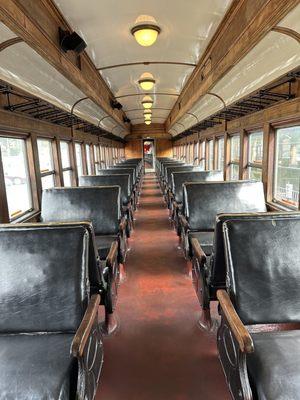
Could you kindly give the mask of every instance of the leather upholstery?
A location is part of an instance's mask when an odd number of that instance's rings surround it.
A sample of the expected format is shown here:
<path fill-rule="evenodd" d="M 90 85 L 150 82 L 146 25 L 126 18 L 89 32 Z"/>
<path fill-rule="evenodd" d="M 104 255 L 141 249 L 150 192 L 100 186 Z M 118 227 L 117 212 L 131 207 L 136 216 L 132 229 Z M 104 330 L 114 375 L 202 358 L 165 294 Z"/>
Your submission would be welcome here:
<path fill-rule="evenodd" d="M 98 176 L 105 175 L 112 175 L 129 174 L 130 176 L 130 181 L 129 186 L 130 184 L 130 189 L 132 190 L 135 183 L 134 170 L 131 168 L 127 169 L 129 168 L 121 168 L 117 169 L 111 169 L 101 170 L 99 171 L 100 175 Z"/>
<path fill-rule="evenodd" d="M 225 221 L 230 220 L 241 219 L 245 218 L 248 219 L 252 218 L 256 219 L 259 215 L 263 217 L 268 214 L 266 214 L 266 207 L 264 206 L 261 213 L 253 213 L 252 215 L 249 213 L 221 214 L 217 215 L 215 226 L 214 234 L 214 238 L 213 253 L 211 259 L 211 263 L 209 267 L 209 282 L 211 287 L 211 291 L 215 294 L 216 290 L 219 288 L 224 288 L 226 285 L 226 267 L 224 250 L 223 229 L 223 225 Z M 276 215 L 282 215 L 282 213 L 276 213 Z"/>
<path fill-rule="evenodd" d="M 0 378 L 0 400 L 38 400 L 45 399 L 66 400 L 75 399 L 77 382 L 77 361 L 70 356 L 70 348 L 74 334 L 70 333 L 57 333 L 49 334 L 21 335 L 0 335 L 0 347 L 1 351 L 0 366 L 1 371 Z M 64 290 L 62 294 L 67 295 L 68 290 Z"/>
<path fill-rule="evenodd" d="M 200 244 L 203 251 L 204 251 L 205 255 L 211 255 L 213 247 L 214 233 L 215 232 L 192 232 L 188 235 L 190 241 L 192 238 L 196 238 Z"/>
<path fill-rule="evenodd" d="M 195 167 L 191 165 L 177 165 L 175 166 L 167 166 L 166 169 L 166 173 L 165 180 L 167 185 L 171 187 L 171 174 L 174 172 L 179 171 L 177 172 L 183 171 L 181 172 L 187 171 L 191 171 L 195 170 L 196 167 Z"/>
<path fill-rule="evenodd" d="M 87 221 L 91 221 L 94 229 L 95 235 L 113 235 L 117 234 L 119 230 L 120 208 L 120 186 L 106 186 L 104 187 L 89 187 L 67 188 L 57 188 L 47 189 L 43 191 L 42 199 L 41 216 L 42 221 L 47 222 L 56 222 L 54 221 L 66 222 L 82 220 Z"/>
<path fill-rule="evenodd" d="M 264 400 L 296 400 L 300 398 L 300 373 L 299 369 L 300 363 L 300 330 L 289 331 L 262 333 L 252 334 L 255 349 L 254 353 L 247 355 L 247 366 L 253 394 L 255 399 Z"/>
<path fill-rule="evenodd" d="M 201 231 L 209 231 L 214 229 L 215 220 L 217 213 L 254 212 L 265 211 L 265 200 L 262 182 L 238 181 L 234 182 L 209 182 L 187 183 L 183 185 L 183 194 L 184 212 L 188 220 L 190 230 Z"/>
<path fill-rule="evenodd" d="M 132 174 L 132 178 L 133 184 L 136 184 L 137 178 L 136 168 L 134 167 L 129 166 L 125 165 L 124 166 L 120 165 L 116 165 L 118 166 L 112 167 L 112 170 L 115 170 L 119 172 L 119 174 L 126 173 L 126 174 L 130 173 Z"/>
<path fill-rule="evenodd" d="M 171 186 L 174 197 L 177 203 L 182 203 L 183 191 L 183 184 L 189 182 L 194 182 L 217 181 L 223 181 L 223 171 L 200 171 L 192 170 L 191 172 L 187 172 L 175 171 L 171 174 Z"/>
<path fill-rule="evenodd" d="M 75 332 L 81 322 L 89 296 L 89 288 L 87 281 L 88 233 L 82 226 L 72 227 L 54 226 L 49 228 L 41 225 L 36 225 L 31 228 L 23 228 L 19 225 L 10 227 L 6 226 L 0 227 L 0 333 L 51 332 Z"/>
<path fill-rule="evenodd" d="M 79 177 L 79 186 L 112 186 L 116 185 L 121 187 L 121 201 L 123 205 L 127 205 L 129 203 L 131 190 L 130 183 L 130 174 L 121 174 L 119 175 L 93 175 L 95 176 L 88 175 Z"/>
<path fill-rule="evenodd" d="M 226 254 L 226 261 L 228 272 L 228 288 L 236 309 L 240 317 L 245 324 L 300 322 L 300 248 L 299 244 L 300 232 L 300 213 L 291 214 L 290 217 L 284 217 L 268 215 L 264 217 L 260 216 L 255 219 L 230 220 L 224 223 L 224 235 Z"/>

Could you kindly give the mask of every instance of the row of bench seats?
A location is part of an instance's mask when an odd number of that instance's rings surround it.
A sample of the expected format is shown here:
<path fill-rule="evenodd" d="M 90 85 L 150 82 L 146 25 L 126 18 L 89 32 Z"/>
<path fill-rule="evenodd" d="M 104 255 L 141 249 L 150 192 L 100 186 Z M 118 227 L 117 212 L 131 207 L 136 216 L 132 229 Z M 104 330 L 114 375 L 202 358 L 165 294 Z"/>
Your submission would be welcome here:
<path fill-rule="evenodd" d="M 210 312 L 210 301 L 217 301 L 221 320 L 218 324 L 217 342 L 220 360 L 225 374 L 229 389 L 234 399 L 257 399 L 261 400 L 284 399 L 299 399 L 300 387 L 299 363 L 300 359 L 300 315 L 299 311 L 300 267 L 300 212 L 268 212 L 264 196 L 263 185 L 259 182 L 243 181 L 225 182 L 221 181 L 207 182 L 195 177 L 197 173 L 192 171 L 185 181 L 181 181 L 182 205 L 178 211 L 178 231 L 186 259 L 192 262 L 193 283 L 202 309 L 200 325 L 208 331 L 214 327 Z M 165 179 L 169 164 L 175 160 L 158 160 L 157 173 L 160 180 Z M 167 188 L 175 200 L 174 187 Z M 171 179 L 175 180 L 178 173 L 173 171 Z M 178 163 L 177 169 L 182 168 L 182 163 Z M 166 185 L 162 182 L 162 186 L 166 191 Z"/>
<path fill-rule="evenodd" d="M 79 178 L 80 188 L 51 188 L 43 191 L 40 223 L 0 225 L 0 345 L 1 349 L 0 370 L 0 397 L 4 399 L 55 399 L 66 400 L 75 399 L 94 400 L 103 361 L 103 349 L 102 334 L 110 334 L 117 326 L 113 314 L 116 304 L 118 287 L 120 280 L 120 265 L 125 263 L 128 238 L 133 227 L 133 212 L 136 208 L 143 171 L 141 159 L 125 161 L 108 170 L 101 170 L 97 176 L 84 176 Z M 104 307 L 105 321 L 98 321 L 99 305 Z"/>

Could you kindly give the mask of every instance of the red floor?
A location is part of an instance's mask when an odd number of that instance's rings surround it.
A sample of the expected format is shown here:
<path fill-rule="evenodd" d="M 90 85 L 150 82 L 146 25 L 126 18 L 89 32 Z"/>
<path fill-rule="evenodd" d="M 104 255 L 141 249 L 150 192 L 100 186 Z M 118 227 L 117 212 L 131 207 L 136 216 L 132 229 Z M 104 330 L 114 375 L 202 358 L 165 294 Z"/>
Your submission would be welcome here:
<path fill-rule="evenodd" d="M 136 214 L 136 228 L 131 240 L 131 250 L 126 263 L 127 279 L 120 288 L 116 315 L 120 325 L 116 333 L 104 341 L 105 355 L 103 371 L 96 400 L 208 400 L 230 399 L 217 355 L 214 335 L 203 333 L 197 326 L 199 306 L 190 281 L 185 275 L 186 267 L 181 251 L 177 249 L 177 237 L 168 220 L 168 214 L 154 175 L 145 176 L 139 210 Z"/>

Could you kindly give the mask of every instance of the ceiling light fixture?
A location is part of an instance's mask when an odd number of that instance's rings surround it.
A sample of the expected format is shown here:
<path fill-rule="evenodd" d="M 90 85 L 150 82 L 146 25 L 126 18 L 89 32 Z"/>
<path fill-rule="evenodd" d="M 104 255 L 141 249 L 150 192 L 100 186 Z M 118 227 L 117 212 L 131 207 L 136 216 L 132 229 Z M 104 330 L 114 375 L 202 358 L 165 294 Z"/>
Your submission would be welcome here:
<path fill-rule="evenodd" d="M 150 125 L 151 124 L 151 120 L 146 120 L 145 123 L 146 125 Z"/>
<path fill-rule="evenodd" d="M 152 110 L 150 109 L 145 109 L 144 111 L 144 115 L 152 115 Z"/>
<path fill-rule="evenodd" d="M 142 104 L 145 110 L 146 109 L 151 109 L 153 105 L 154 102 L 152 98 L 150 97 L 152 96 L 144 96 L 143 101 L 142 99 Z"/>
<path fill-rule="evenodd" d="M 153 89 L 155 82 L 155 80 L 152 74 L 147 72 L 142 74 L 138 82 L 141 88 L 146 91 L 149 91 Z"/>
<path fill-rule="evenodd" d="M 153 115 L 147 114 L 144 116 L 145 122 L 147 120 L 151 120 L 152 116 Z"/>
<path fill-rule="evenodd" d="M 153 45 L 156 42 L 158 35 L 161 31 L 160 27 L 157 24 L 156 20 L 152 16 L 142 15 L 137 18 L 134 25 L 131 30 L 131 32 L 139 45 L 146 47 Z"/>

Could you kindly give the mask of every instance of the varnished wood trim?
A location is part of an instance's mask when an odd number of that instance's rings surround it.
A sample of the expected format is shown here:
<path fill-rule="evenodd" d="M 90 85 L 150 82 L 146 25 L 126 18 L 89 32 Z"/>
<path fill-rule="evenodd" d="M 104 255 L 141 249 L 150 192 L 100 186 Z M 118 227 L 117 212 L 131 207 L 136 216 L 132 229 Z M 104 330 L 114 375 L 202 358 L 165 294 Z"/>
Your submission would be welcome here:
<path fill-rule="evenodd" d="M 13 46 L 13 45 L 24 41 L 22 40 L 24 39 L 17 37 L 13 38 L 12 38 L 5 41 L 0 44 L 0 52 L 11 46 Z"/>
<path fill-rule="evenodd" d="M 121 68 L 130 66 L 141 65 L 152 65 L 150 64 L 157 65 L 171 65 L 180 66 L 195 67 L 198 65 L 197 64 L 182 62 L 177 62 L 159 61 L 146 61 L 142 62 L 136 62 L 119 64 L 101 67 L 97 68 L 98 71 L 102 71 L 110 69 Z"/>
<path fill-rule="evenodd" d="M 0 223 L 8 223 L 10 219 L 9 220 L 9 215 L 7 199 L 5 186 L 5 182 L 3 166 L 2 160 L 1 147 L 0 145 Z"/>
<path fill-rule="evenodd" d="M 276 26 L 272 28 L 272 31 L 287 35 L 292 38 L 296 40 L 299 44 L 300 42 L 300 34 L 296 31 L 292 29 L 284 27 L 278 26 Z"/>
<path fill-rule="evenodd" d="M 239 345 L 240 349 L 243 353 L 252 353 L 254 350 L 254 346 L 252 338 L 247 329 L 242 322 L 239 317 L 235 310 L 227 292 L 224 290 L 217 290 L 217 297 L 219 301 L 222 310 L 227 320 L 232 332 L 234 335 Z"/>
<path fill-rule="evenodd" d="M 100 295 L 92 295 L 89 304 L 85 313 L 82 321 L 75 335 L 71 345 L 71 352 L 73 356 L 78 358 L 83 356 L 83 353 L 86 345 L 93 325 L 96 318 L 97 318 L 98 310 L 100 302 Z"/>

